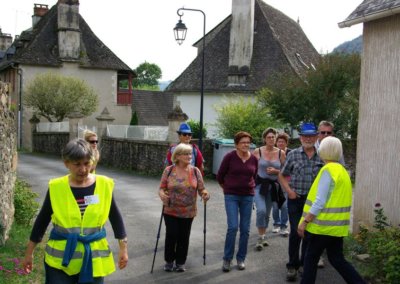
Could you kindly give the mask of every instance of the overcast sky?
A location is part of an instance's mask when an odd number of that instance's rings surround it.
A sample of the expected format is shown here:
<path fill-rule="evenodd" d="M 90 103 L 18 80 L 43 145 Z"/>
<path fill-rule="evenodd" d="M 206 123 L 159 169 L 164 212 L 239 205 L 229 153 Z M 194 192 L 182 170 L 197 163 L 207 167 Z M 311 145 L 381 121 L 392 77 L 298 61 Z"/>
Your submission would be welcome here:
<path fill-rule="evenodd" d="M 183 7 L 203 10 L 206 15 L 206 33 L 231 14 L 232 0 L 118 0 L 110 1 L 88 0 L 80 0 L 80 13 L 96 35 L 122 60 L 133 69 L 145 61 L 157 64 L 163 72 L 162 80 L 173 80 L 180 75 L 195 57 L 198 50 L 191 45 L 202 37 L 203 27 L 203 18 L 201 13 L 195 12 L 186 12 L 182 19 L 188 28 L 186 41 L 180 46 L 175 42 L 172 30 L 179 19 L 176 13 L 178 8 Z M 340 44 L 358 37 L 362 32 L 362 23 L 349 28 L 340 29 L 336 23 L 343 21 L 363 0 L 263 0 L 268 4 L 279 10 L 296 21 L 299 19 L 302 28 L 316 49 L 321 53 L 327 53 Z M 31 26 L 34 3 L 47 4 L 50 8 L 58 1 L 54 0 L 0 0 L 0 25 L 3 33 L 10 33 L 13 37 Z"/>

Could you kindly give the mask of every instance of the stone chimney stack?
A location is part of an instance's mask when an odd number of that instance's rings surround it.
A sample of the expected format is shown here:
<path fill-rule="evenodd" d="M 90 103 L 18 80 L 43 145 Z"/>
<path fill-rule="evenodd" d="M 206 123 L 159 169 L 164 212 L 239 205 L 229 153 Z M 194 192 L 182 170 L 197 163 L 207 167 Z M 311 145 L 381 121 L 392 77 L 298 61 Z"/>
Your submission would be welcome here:
<path fill-rule="evenodd" d="M 48 11 L 48 5 L 40 4 L 34 4 L 34 11 L 32 17 L 32 27 L 34 27 L 39 21 Z"/>
<path fill-rule="evenodd" d="M 80 40 L 79 17 L 79 0 L 58 0 L 58 14 L 57 18 L 58 22 L 58 37 L 59 55 L 62 60 L 69 61 L 75 61 L 79 59 L 80 49 Z"/>
<path fill-rule="evenodd" d="M 228 83 L 230 86 L 239 85 L 246 85 L 246 79 L 249 73 L 253 49 L 254 27 L 254 20 L 255 0 L 232 0 L 232 18 L 230 35 L 229 58 L 229 72 Z"/>

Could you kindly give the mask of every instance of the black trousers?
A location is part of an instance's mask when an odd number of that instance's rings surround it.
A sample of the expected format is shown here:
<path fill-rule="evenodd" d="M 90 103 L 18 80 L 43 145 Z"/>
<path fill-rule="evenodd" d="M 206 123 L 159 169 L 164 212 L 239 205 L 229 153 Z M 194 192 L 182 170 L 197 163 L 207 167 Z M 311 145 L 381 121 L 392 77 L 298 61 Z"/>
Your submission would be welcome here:
<path fill-rule="evenodd" d="M 317 265 L 320 257 L 324 249 L 326 249 L 328 259 L 331 264 L 339 273 L 348 284 L 362 284 L 366 283 L 350 263 L 345 260 L 343 253 L 343 237 L 338 237 L 323 235 L 313 234 L 306 231 L 304 236 L 307 240 L 307 245 L 304 263 L 304 270 L 301 282 L 303 284 L 310 284 L 315 283 L 318 267 Z"/>
<path fill-rule="evenodd" d="M 164 215 L 166 230 L 164 260 L 169 263 L 175 262 L 180 265 L 185 264 L 187 258 L 189 243 L 192 222 L 194 218 L 180 218 L 168 215 Z"/>

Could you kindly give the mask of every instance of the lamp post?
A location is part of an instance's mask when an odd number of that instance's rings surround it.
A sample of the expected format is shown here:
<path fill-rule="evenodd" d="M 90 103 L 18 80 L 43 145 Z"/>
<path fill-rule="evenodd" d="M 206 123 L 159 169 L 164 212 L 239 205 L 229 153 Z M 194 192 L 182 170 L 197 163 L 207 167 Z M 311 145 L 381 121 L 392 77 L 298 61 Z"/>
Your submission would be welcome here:
<path fill-rule="evenodd" d="M 200 103 L 200 110 L 199 133 L 199 137 L 198 146 L 201 152 L 202 151 L 203 121 L 203 113 L 204 91 L 204 72 L 205 50 L 205 35 L 206 21 L 206 17 L 205 13 L 201 10 L 197 9 L 184 8 L 180 8 L 176 11 L 179 17 L 179 20 L 174 29 L 175 38 L 179 45 L 181 45 L 185 39 L 187 30 L 186 25 L 182 22 L 181 18 L 183 15 L 183 11 L 191 11 L 198 12 L 202 13 L 204 21 L 203 22 L 203 33 L 202 46 L 203 44 L 202 53 L 202 57 L 201 80 Z"/>

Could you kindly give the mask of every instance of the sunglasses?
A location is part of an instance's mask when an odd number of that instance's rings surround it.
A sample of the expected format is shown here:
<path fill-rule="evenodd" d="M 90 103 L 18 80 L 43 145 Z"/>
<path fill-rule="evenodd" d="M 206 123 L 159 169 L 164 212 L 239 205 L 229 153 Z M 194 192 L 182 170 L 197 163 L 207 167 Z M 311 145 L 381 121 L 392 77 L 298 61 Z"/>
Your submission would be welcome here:
<path fill-rule="evenodd" d="M 180 133 L 180 135 L 185 136 L 192 136 L 192 133 Z"/>
<path fill-rule="evenodd" d="M 323 135 L 330 135 L 333 133 L 330 131 L 320 131 L 319 133 Z"/>
<path fill-rule="evenodd" d="M 87 142 L 91 143 L 89 144 L 97 144 L 98 142 L 98 140 L 92 140 Z"/>

